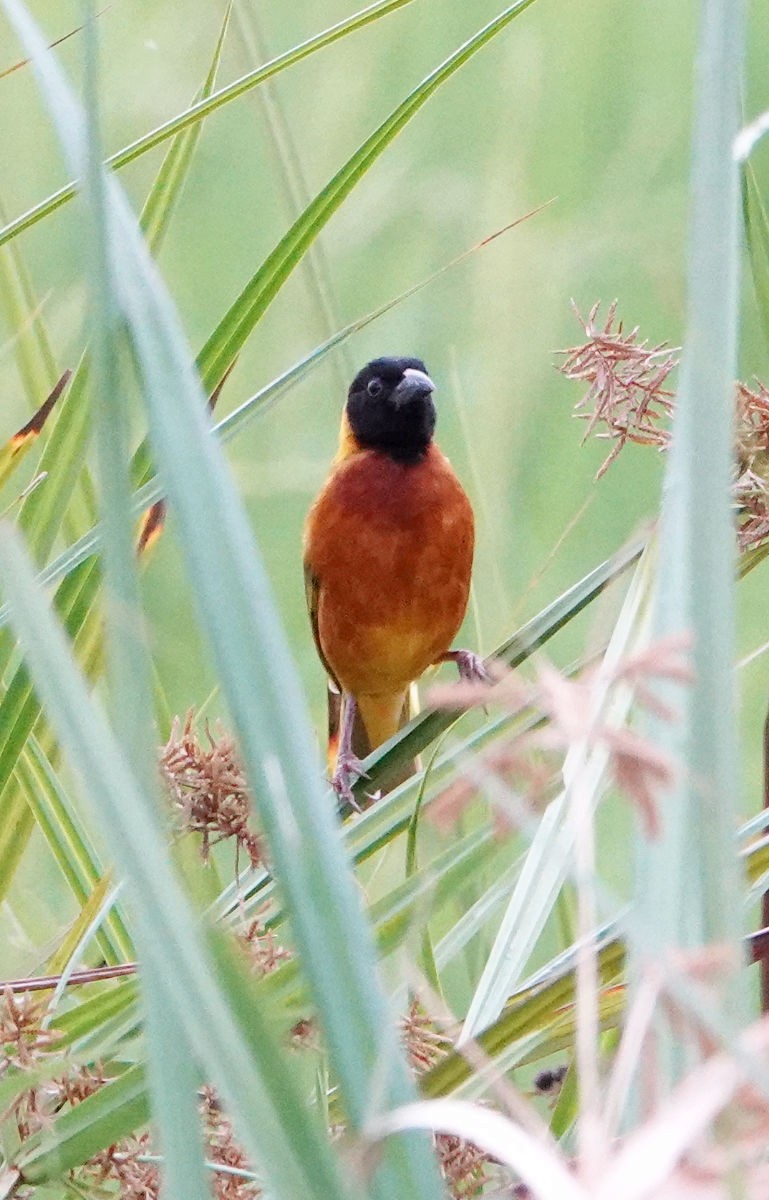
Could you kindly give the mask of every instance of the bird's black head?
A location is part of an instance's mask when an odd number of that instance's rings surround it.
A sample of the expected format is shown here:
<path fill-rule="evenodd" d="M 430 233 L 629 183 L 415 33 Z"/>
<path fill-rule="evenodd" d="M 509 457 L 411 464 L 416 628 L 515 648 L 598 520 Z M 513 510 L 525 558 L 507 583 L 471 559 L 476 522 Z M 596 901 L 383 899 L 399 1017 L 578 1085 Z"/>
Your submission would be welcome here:
<path fill-rule="evenodd" d="M 408 463 L 416 462 L 424 456 L 431 442 L 435 426 L 436 414 L 432 396 L 434 386 L 422 361 L 416 358 L 384 357 L 369 362 L 357 375 L 350 386 L 347 403 L 347 418 L 355 438 L 363 448 L 382 451 L 397 461 Z"/>

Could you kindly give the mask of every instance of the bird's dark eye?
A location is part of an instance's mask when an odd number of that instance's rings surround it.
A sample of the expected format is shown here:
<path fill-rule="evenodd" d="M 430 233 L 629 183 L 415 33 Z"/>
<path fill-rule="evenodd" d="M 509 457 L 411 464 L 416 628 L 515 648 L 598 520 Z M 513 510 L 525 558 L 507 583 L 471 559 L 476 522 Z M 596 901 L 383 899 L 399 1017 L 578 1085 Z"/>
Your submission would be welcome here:
<path fill-rule="evenodd" d="M 373 398 L 377 396 L 382 392 L 383 388 L 382 381 L 376 377 L 370 380 L 366 389 L 369 396 Z"/>

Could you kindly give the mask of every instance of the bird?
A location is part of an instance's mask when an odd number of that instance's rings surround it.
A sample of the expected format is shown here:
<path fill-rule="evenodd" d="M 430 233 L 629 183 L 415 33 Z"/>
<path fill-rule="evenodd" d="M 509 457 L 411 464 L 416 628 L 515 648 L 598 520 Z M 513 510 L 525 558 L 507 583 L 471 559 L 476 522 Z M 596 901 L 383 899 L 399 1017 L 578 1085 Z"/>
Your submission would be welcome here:
<path fill-rule="evenodd" d="M 435 386 L 421 358 L 381 357 L 368 362 L 351 381 L 342 417 L 338 449 L 326 479 L 306 517 L 303 540 L 305 593 L 315 644 L 329 680 L 329 754 L 335 758 L 332 783 L 339 799 L 358 809 L 351 787 L 364 774 L 362 759 L 394 735 L 410 717 L 410 687 L 432 664 L 453 660 L 462 679 L 477 680 L 489 678 L 481 657 L 471 651 L 450 649 L 467 609 L 474 552 L 474 516 L 472 506 L 450 463 L 433 439 L 436 421 Z"/>

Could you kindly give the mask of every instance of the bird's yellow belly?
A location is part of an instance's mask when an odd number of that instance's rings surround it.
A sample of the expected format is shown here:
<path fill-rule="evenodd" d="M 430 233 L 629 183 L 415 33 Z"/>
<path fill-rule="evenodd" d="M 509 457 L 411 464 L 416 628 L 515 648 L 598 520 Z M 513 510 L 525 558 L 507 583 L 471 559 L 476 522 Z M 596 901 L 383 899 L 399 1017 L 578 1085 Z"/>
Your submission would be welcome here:
<path fill-rule="evenodd" d="M 338 680 L 345 690 L 355 695 L 380 695 L 403 691 L 448 649 L 459 623 L 456 619 L 448 623 L 432 614 L 420 622 L 385 623 L 381 625 L 357 624 L 347 638 L 331 637 L 333 664 Z"/>

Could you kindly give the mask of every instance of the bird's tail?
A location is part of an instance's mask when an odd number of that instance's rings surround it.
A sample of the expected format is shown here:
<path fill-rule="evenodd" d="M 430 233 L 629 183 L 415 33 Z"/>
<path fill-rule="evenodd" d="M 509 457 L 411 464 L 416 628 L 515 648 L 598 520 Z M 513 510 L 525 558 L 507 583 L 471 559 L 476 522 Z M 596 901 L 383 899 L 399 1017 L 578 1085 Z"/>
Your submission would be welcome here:
<path fill-rule="evenodd" d="M 352 751 L 358 758 L 363 759 L 392 736 L 407 723 L 417 709 L 415 691 L 413 687 L 405 692 L 386 696 L 364 696 L 358 698 L 357 709 L 353 730 Z M 342 700 L 340 694 L 330 682 L 328 689 L 328 758 L 329 770 L 333 775 L 339 746 Z M 417 760 L 410 760 L 377 781 L 377 788 L 387 793 L 410 777 L 418 767 Z"/>

